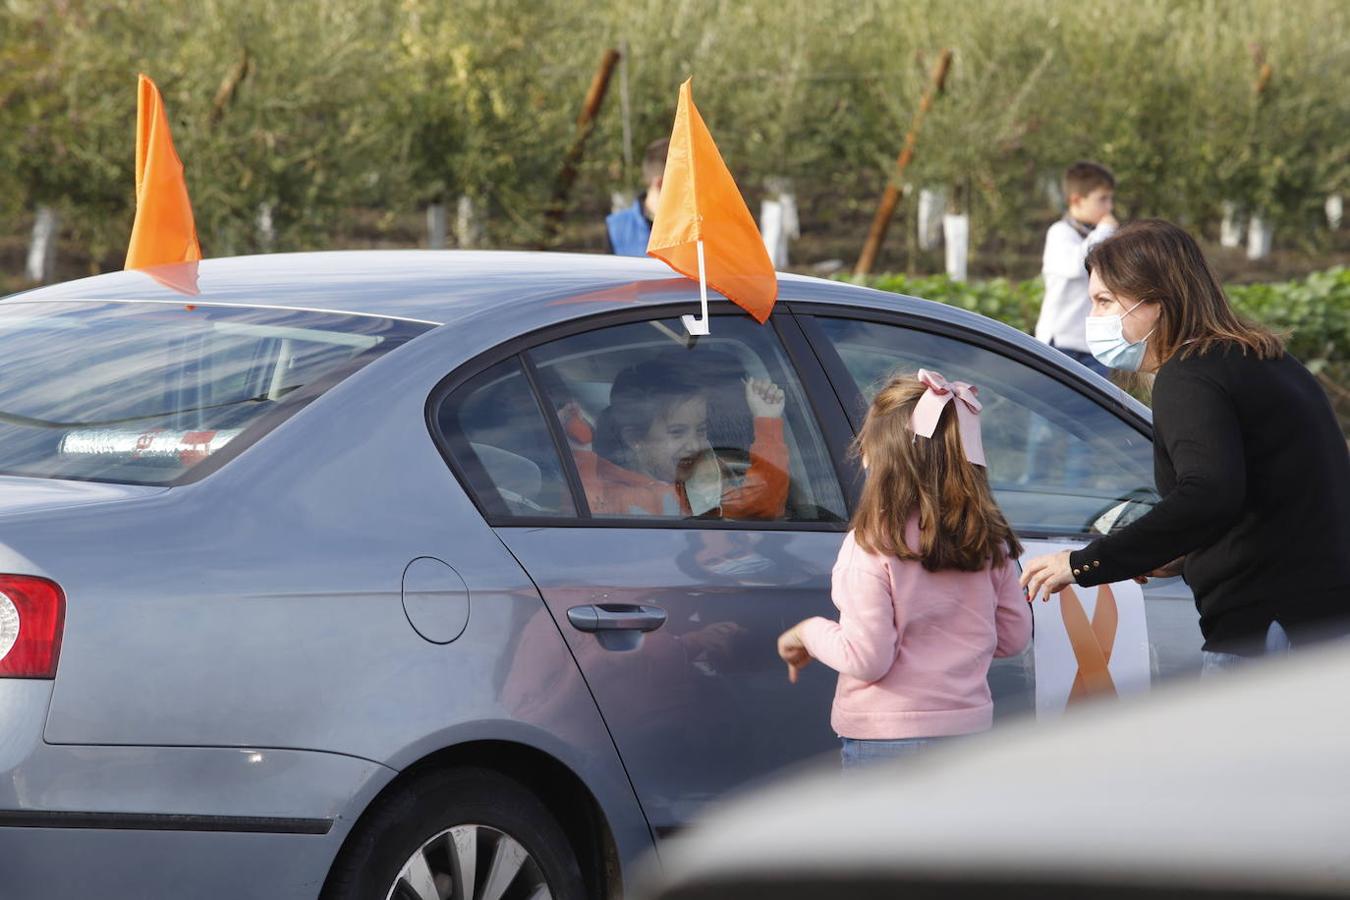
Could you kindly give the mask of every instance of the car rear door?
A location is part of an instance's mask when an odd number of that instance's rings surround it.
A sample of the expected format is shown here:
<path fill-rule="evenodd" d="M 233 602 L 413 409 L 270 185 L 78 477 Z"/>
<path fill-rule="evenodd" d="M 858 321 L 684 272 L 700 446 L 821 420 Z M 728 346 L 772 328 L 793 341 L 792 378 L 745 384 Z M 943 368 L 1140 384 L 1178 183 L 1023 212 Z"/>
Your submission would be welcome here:
<path fill-rule="evenodd" d="M 519 352 L 517 364 L 534 385 L 539 402 L 528 418 L 548 421 L 575 507 L 538 494 L 539 485 L 556 479 L 530 465 L 516 427 L 482 427 L 465 419 L 513 418 L 496 400 L 466 414 L 464 404 L 452 397 L 437 417 L 464 479 L 485 502 L 485 513 L 501 538 L 533 578 L 587 680 L 658 837 L 689 822 L 710 800 L 838 745 L 827 723 L 834 676 L 820 667 L 792 686 L 776 653 L 777 635 L 808 615 L 832 614 L 829 577 L 848 516 L 839 474 L 849 430 L 841 408 L 809 349 L 799 370 L 781 337 L 796 327 L 786 314 L 761 327 L 743 314 L 714 315 L 710 336 L 689 338 L 676 314 L 653 317 L 650 313 L 612 318 L 541 338 Z M 654 481 L 640 460 L 621 458 L 623 472 L 616 474 L 609 458 L 624 457 L 605 437 L 633 433 L 632 410 L 620 401 L 638 368 L 669 381 L 696 382 L 720 485 L 715 501 L 687 490 L 689 509 L 678 509 L 679 497 L 643 506 Z M 766 468 L 764 452 L 781 429 L 787 491 L 780 509 L 736 501 Z M 771 382 L 783 392 L 780 421 L 757 422 L 747 397 L 746 378 Z M 594 483 L 600 477 L 630 480 L 621 504 Z"/>

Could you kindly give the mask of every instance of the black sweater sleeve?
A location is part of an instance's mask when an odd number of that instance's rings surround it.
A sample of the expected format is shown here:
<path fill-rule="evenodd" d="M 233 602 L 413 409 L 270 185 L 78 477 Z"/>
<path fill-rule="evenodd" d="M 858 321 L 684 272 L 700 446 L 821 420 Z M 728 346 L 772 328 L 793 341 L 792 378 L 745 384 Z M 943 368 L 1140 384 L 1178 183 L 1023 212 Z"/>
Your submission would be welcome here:
<path fill-rule="evenodd" d="M 1242 432 L 1233 399 L 1222 385 L 1183 359 L 1160 371 L 1154 387 L 1155 441 L 1161 441 L 1175 474 L 1175 485 L 1152 510 L 1115 534 L 1100 539 L 1069 556 L 1076 581 L 1085 587 L 1143 575 L 1213 541 L 1231 527 L 1241 514 L 1246 488 L 1246 470 Z"/>

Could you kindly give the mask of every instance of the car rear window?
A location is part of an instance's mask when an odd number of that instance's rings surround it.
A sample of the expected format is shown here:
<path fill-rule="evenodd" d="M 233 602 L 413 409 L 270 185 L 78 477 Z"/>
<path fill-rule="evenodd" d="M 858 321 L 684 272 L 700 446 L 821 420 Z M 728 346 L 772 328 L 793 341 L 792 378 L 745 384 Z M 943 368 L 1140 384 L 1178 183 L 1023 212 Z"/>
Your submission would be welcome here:
<path fill-rule="evenodd" d="M 343 378 L 432 326 L 378 317 L 271 308 L 140 302 L 75 301 L 49 302 L 13 300 L 0 305 L 0 474 L 155 485 L 174 484 L 218 466 Z"/>

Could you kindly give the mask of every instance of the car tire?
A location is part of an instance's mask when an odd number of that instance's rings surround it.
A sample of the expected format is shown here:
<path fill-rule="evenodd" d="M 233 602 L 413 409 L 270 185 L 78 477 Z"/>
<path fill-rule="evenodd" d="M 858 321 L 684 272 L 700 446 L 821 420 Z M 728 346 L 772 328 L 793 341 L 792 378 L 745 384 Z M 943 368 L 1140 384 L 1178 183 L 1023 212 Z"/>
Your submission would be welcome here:
<path fill-rule="evenodd" d="M 409 781 L 379 801 L 358 824 L 345 843 L 324 887 L 323 900 L 403 900 L 439 900 L 448 896 L 511 900 L 548 896 L 554 900 L 584 900 L 586 892 L 576 856 L 559 824 L 540 800 L 518 782 L 495 771 L 481 768 L 459 768 L 432 772 Z M 463 891 L 465 877 L 475 885 L 472 891 Z"/>

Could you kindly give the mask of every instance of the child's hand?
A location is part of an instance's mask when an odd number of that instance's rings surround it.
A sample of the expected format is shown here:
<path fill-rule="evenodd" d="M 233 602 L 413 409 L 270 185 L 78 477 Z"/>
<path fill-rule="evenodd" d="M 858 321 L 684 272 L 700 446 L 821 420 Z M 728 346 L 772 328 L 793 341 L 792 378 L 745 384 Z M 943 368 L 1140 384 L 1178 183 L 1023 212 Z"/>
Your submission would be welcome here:
<path fill-rule="evenodd" d="M 767 379 L 747 379 L 745 383 L 746 399 L 753 416 L 757 418 L 782 418 L 785 402 L 785 395 L 781 388 Z"/>
<path fill-rule="evenodd" d="M 793 626 L 782 634 L 778 639 L 777 646 L 780 657 L 788 666 L 788 676 L 790 683 L 796 683 L 798 679 L 798 672 L 812 661 L 812 657 L 806 649 L 797 632 L 797 626 Z"/>

